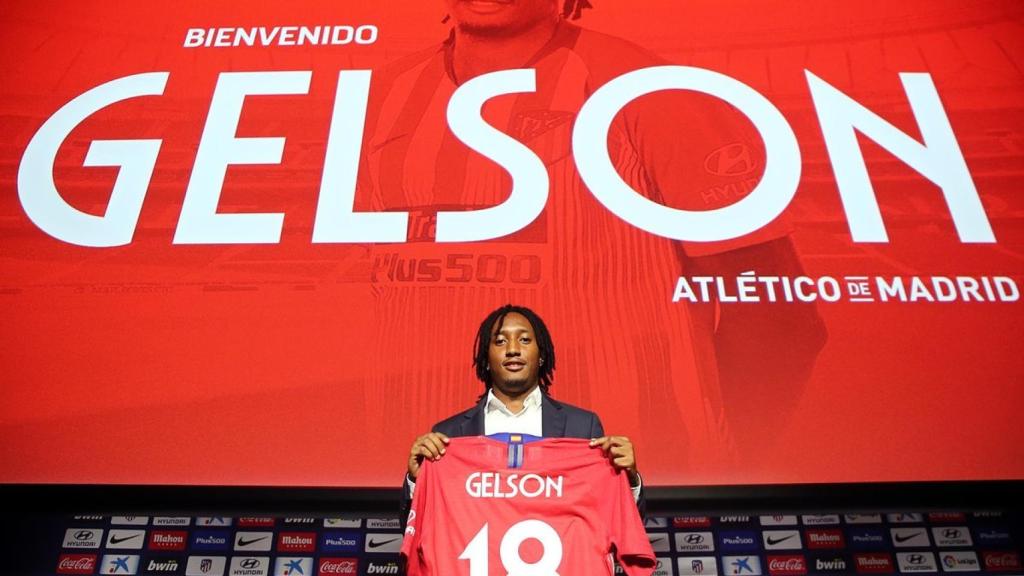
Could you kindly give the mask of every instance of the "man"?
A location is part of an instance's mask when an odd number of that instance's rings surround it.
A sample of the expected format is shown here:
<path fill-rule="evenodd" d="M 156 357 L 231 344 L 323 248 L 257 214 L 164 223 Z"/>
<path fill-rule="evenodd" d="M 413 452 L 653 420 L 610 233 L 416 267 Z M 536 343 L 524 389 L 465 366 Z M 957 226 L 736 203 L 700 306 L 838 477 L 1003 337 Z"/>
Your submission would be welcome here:
<path fill-rule="evenodd" d="M 734 469 L 736 460 L 768 452 L 769 431 L 785 421 L 798 399 L 826 335 L 813 304 L 694 306 L 668 303 L 679 274 L 733 277 L 751 270 L 761 275 L 794 276 L 803 273 L 785 228 L 777 223 L 735 241 L 711 244 L 678 243 L 630 226 L 599 204 L 580 180 L 570 146 L 575 113 L 594 90 L 623 73 L 665 62 L 627 41 L 579 28 L 567 21 L 589 4 L 568 0 L 445 0 L 454 29 L 445 43 L 397 62 L 375 80 L 357 201 L 359 210 L 408 212 L 410 221 L 407 242 L 369 246 L 369 270 L 380 323 L 372 346 L 382 368 L 368 392 L 370 404 L 390 405 L 402 413 L 438 413 L 448 399 L 463 393 L 460 365 L 437 361 L 430 347 L 405 344 L 410 320 L 422 326 L 466 324 L 489 302 L 514 300 L 551 311 L 548 319 L 573 338 L 562 344 L 563 359 L 573 367 L 573 377 L 560 385 L 561 396 L 592 407 L 615 407 L 617 421 L 645 444 L 645 467 L 653 477 L 677 478 L 681 469 L 712 482 Z M 664 205 L 691 210 L 709 210 L 731 204 L 750 191 L 764 165 L 760 139 L 727 104 L 709 97 L 658 91 L 626 106 L 611 126 L 607 146 L 622 178 L 640 193 Z M 530 67 L 536 74 L 536 91 L 494 98 L 483 107 L 485 121 L 522 143 L 545 163 L 550 184 L 547 208 L 532 224 L 506 237 L 485 242 L 451 244 L 434 242 L 434 222 L 439 211 L 484 209 L 502 203 L 510 191 L 509 175 L 499 166 L 471 150 L 448 130 L 445 111 L 452 93 L 467 80 L 489 71 Z M 738 150 L 727 170 L 714 161 Z"/>
<path fill-rule="evenodd" d="M 474 363 L 477 378 L 484 384 L 485 390 L 476 406 L 436 424 L 431 431 L 417 438 L 410 449 L 403 509 L 407 509 L 422 462 L 426 459 L 437 460 L 443 457 L 450 437 L 516 433 L 551 438 L 589 438 L 591 447 L 604 451 L 613 466 L 627 474 L 636 499 L 641 506 L 641 481 L 632 444 L 628 437 L 605 435 L 600 419 L 592 412 L 552 399 L 549 394 L 556 362 L 555 351 L 551 336 L 542 319 L 529 308 L 511 305 L 505 305 L 493 311 L 484 319 L 478 330 Z"/>

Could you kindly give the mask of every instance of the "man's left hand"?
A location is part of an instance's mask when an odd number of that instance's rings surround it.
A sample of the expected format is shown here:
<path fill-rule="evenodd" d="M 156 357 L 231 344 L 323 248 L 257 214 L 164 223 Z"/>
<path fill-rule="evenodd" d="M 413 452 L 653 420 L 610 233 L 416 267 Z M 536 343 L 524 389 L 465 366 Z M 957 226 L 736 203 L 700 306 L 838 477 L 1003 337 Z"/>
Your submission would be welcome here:
<path fill-rule="evenodd" d="M 630 486 L 636 486 L 640 483 L 637 467 L 635 454 L 633 446 L 628 437 L 622 436 L 604 436 L 590 440 L 590 446 L 601 448 L 617 470 L 624 470 L 629 475 Z"/>

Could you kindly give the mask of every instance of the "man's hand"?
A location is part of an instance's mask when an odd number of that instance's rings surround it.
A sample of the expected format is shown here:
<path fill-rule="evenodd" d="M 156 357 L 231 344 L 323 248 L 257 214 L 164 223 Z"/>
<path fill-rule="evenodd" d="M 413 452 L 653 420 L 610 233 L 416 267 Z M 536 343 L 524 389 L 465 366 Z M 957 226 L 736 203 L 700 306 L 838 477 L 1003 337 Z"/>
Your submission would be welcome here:
<path fill-rule="evenodd" d="M 408 474 L 413 479 L 417 478 L 421 463 L 426 458 L 433 460 L 438 460 L 445 452 L 445 447 L 450 441 L 449 437 L 441 433 L 435 432 L 430 432 L 417 438 L 412 446 L 408 463 Z"/>
<path fill-rule="evenodd" d="M 631 486 L 638 486 L 640 482 L 637 467 L 634 449 L 632 444 L 628 437 L 622 436 L 604 436 L 590 440 L 590 446 L 601 448 L 617 470 L 624 470 L 628 475 Z"/>

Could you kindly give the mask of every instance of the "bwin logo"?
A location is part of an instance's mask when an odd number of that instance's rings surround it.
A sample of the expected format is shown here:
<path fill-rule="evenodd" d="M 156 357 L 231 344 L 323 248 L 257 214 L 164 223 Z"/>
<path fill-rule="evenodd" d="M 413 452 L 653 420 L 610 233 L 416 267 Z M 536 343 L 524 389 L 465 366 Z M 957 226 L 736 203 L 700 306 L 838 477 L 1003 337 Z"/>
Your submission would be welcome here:
<path fill-rule="evenodd" d="M 390 563 L 385 565 L 370 564 L 367 569 L 366 575 L 399 575 L 399 569 L 398 564 Z"/>
<path fill-rule="evenodd" d="M 847 563 L 841 558 L 835 558 L 833 559 L 816 559 L 815 566 L 816 570 L 821 571 L 832 571 L 847 570 Z"/>
<path fill-rule="evenodd" d="M 689 544 L 700 544 L 704 542 L 704 536 L 700 534 L 690 534 L 685 537 L 685 542 Z"/>
<path fill-rule="evenodd" d="M 164 560 L 160 561 L 151 559 L 147 567 L 147 572 L 176 572 L 179 567 L 177 560 Z"/>

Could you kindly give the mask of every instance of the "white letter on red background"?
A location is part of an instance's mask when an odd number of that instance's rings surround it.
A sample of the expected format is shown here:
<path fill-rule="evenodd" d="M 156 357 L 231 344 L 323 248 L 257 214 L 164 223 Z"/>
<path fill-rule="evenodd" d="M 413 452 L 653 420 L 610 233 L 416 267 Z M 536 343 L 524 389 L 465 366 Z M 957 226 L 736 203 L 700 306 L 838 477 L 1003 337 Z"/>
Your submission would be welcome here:
<path fill-rule="evenodd" d="M 963 243 L 995 243 L 994 235 L 956 139 L 930 76 L 925 73 L 901 73 L 900 77 L 924 141 L 922 145 L 809 71 L 805 71 L 853 239 L 857 242 L 888 242 L 888 237 L 856 133 L 862 133 L 941 188 L 959 236 Z"/>
<path fill-rule="evenodd" d="M 60 240 L 74 244 L 93 247 L 120 246 L 131 242 L 161 144 L 161 140 L 125 140 L 95 141 L 91 143 L 84 162 L 85 166 L 120 166 L 105 215 L 97 216 L 82 212 L 67 204 L 60 195 L 53 180 L 53 168 L 58 150 L 71 131 L 92 114 L 107 106 L 133 97 L 162 95 L 169 73 L 163 71 L 123 77 L 98 86 L 71 100 L 45 122 L 26 147 L 18 172 L 18 188 L 20 201 L 27 215 L 41 230 Z"/>
<path fill-rule="evenodd" d="M 479 210 L 459 212 L 438 212 L 435 241 L 442 242 L 458 242 L 479 241 L 502 237 L 522 229 L 536 219 L 544 209 L 548 195 L 548 175 L 543 163 L 528 147 L 486 123 L 481 116 L 481 108 L 488 99 L 500 95 L 535 91 L 535 69 L 514 69 L 485 74 L 468 81 L 457 89 L 450 99 L 447 109 L 447 119 L 452 132 L 471 149 L 494 161 L 508 171 L 512 180 L 512 191 L 507 200 L 499 205 Z"/>
<path fill-rule="evenodd" d="M 793 131 L 781 113 L 763 96 L 742 82 L 716 72 L 700 68 L 680 66 L 659 66 L 640 69 L 617 77 L 598 89 L 581 108 L 573 133 L 573 149 L 579 174 L 596 198 L 612 212 L 629 223 L 648 232 L 676 240 L 706 242 L 726 240 L 742 236 L 761 228 L 783 212 L 795 195 L 801 172 L 800 150 Z M 762 179 L 750 194 L 730 206 L 704 211 L 690 211 L 671 208 L 648 199 L 630 187 L 619 175 L 607 152 L 607 135 L 613 119 L 626 104 L 643 95 L 667 89 L 691 90 L 714 96 L 734 106 L 751 121 L 763 140 L 766 150 L 766 165 Z M 678 138 L 688 138 L 687 133 L 681 132 Z"/>
<path fill-rule="evenodd" d="M 372 242 L 404 242 L 407 236 L 408 212 L 355 213 L 353 209 L 371 74 L 368 70 L 340 71 L 330 129 L 312 238 L 313 243 Z"/>
<path fill-rule="evenodd" d="M 235 134 L 238 126 L 245 97 L 251 95 L 307 94 L 312 72 L 306 71 L 252 72 L 222 73 L 219 77 L 187 190 L 174 239 L 174 244 L 279 243 L 284 215 L 279 213 L 218 214 L 217 209 L 227 167 L 232 164 L 278 164 L 281 160 L 285 138 L 236 138 Z"/>

